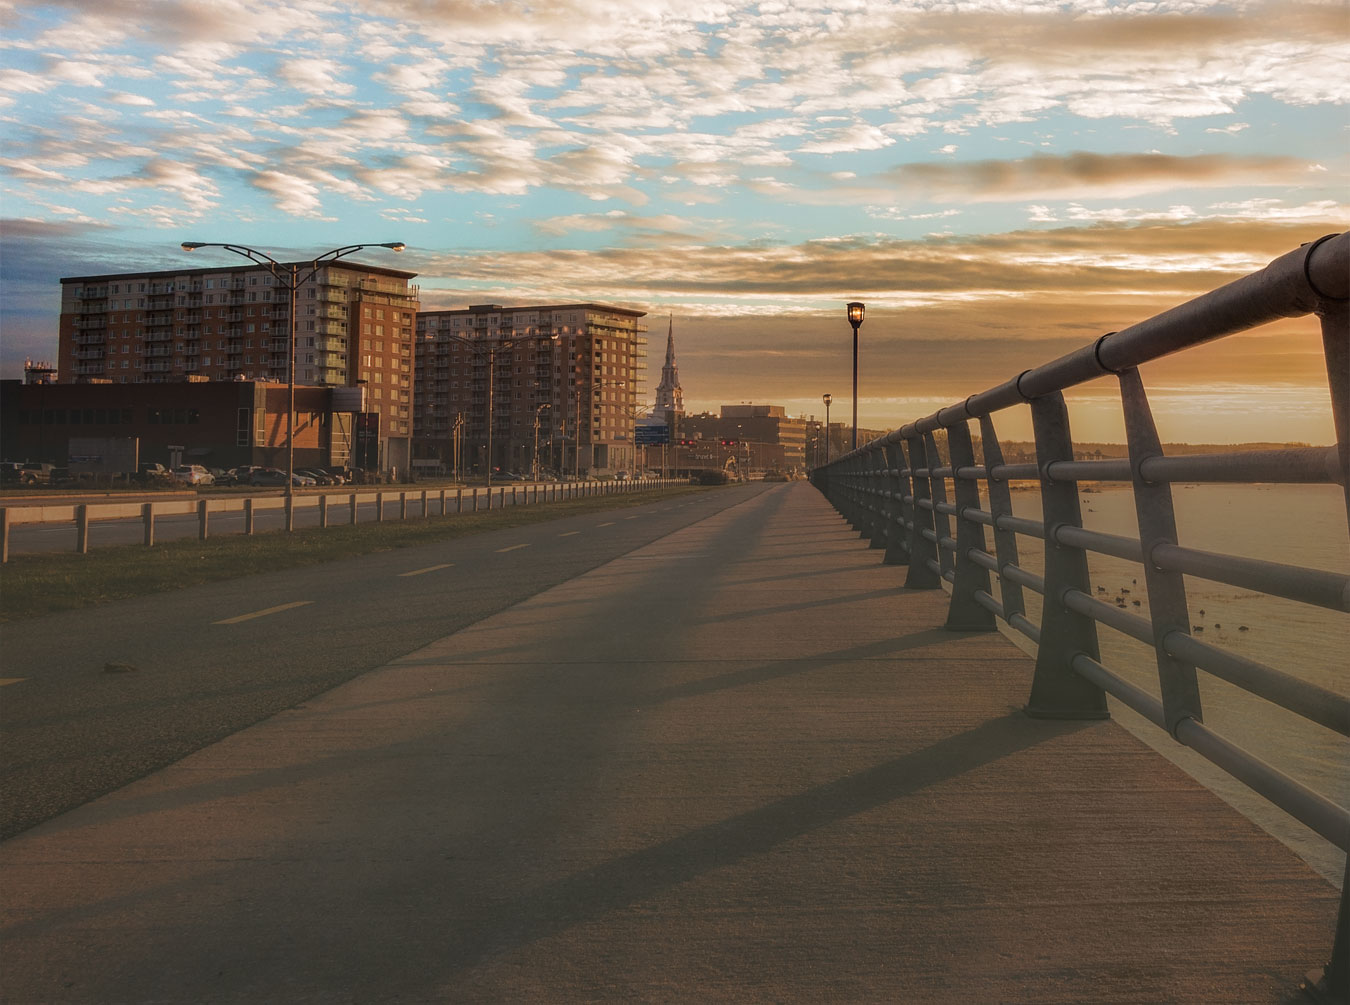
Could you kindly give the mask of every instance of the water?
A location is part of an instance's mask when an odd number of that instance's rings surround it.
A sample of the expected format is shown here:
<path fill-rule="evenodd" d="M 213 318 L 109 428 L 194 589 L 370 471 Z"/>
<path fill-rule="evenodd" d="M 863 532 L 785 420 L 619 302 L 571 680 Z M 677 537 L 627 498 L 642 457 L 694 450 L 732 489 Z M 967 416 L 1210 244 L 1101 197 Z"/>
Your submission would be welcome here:
<path fill-rule="evenodd" d="M 1343 573 L 1350 568 L 1350 542 L 1343 493 L 1339 486 L 1175 485 L 1174 497 L 1179 543 L 1194 548 Z M 1201 640 L 1344 694 L 1350 691 L 1350 615 L 1185 577 L 1192 625 L 1203 625 Z M 1206 725 L 1342 806 L 1350 805 L 1350 740 L 1200 671 L 1200 691 Z M 1342 883 L 1347 855 L 1145 720 L 1113 700 L 1111 713 L 1116 720 L 1294 850 L 1334 884 Z M 1152 648 L 1099 624 L 1102 662 L 1117 675 L 1158 696 L 1157 669 Z M 1089 554 L 1093 593 L 1108 602 L 1126 588 L 1128 610 L 1147 619 L 1149 610 L 1141 566 L 1115 558 Z M 1132 493 L 1123 486 L 1080 492 L 1085 527 L 1122 536 L 1138 537 Z M 1017 516 L 1041 519 L 1039 490 L 1013 492 L 1013 507 Z M 1020 565 L 1039 574 L 1043 572 L 1040 542 L 1019 536 Z M 1028 618 L 1039 623 L 1041 597 L 1025 589 Z M 1029 652 L 1032 645 L 1017 632 L 1004 631 Z M 1107 596 L 1096 594 L 1096 585 L 1106 586 Z"/>

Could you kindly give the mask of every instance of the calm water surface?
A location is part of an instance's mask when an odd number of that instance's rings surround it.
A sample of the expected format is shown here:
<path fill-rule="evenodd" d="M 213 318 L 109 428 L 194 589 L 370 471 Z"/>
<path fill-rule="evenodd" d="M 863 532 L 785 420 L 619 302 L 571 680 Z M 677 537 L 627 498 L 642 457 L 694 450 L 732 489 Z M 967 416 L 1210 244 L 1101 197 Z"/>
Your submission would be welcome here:
<path fill-rule="evenodd" d="M 1174 491 L 1179 543 L 1188 547 L 1343 573 L 1350 570 L 1350 541 L 1344 497 L 1340 486 L 1176 485 Z M 1185 580 L 1192 625 L 1204 626 L 1203 641 L 1345 694 L 1350 692 L 1350 616 L 1189 577 Z M 1200 687 L 1206 725 L 1344 807 L 1350 804 L 1350 741 L 1200 671 Z M 1346 855 L 1124 706 L 1112 701 L 1112 717 L 1291 847 L 1338 886 L 1346 871 Z M 1098 626 L 1102 662 L 1120 676 L 1158 696 L 1157 669 L 1152 649 L 1105 626 Z M 1128 488 L 1105 488 L 1080 494 L 1085 527 L 1132 538 L 1139 536 L 1132 495 Z M 1105 586 L 1111 599 L 1127 588 L 1129 611 L 1148 618 L 1149 610 L 1141 566 L 1113 558 L 1089 555 L 1093 586 Z M 1013 491 L 1014 512 L 1027 518 L 1040 519 L 1039 491 Z M 1040 574 L 1043 558 L 1038 541 L 1019 537 L 1020 564 Z M 1030 620 L 1040 621 L 1039 596 L 1024 590 Z M 1016 632 L 1008 632 L 1025 649 L 1031 645 Z"/>

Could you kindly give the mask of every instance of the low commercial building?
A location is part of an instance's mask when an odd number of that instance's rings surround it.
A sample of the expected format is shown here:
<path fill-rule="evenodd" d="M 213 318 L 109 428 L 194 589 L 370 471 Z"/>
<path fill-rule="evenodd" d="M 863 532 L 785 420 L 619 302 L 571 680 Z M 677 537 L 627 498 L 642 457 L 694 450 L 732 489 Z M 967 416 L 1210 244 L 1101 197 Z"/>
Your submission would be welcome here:
<path fill-rule="evenodd" d="M 82 383 L 78 384 L 23 384 L 17 380 L 0 382 L 0 446 L 4 460 L 41 462 L 63 467 L 70 465 L 72 441 L 77 441 L 82 452 L 88 452 L 90 441 L 136 441 L 138 463 L 197 463 L 208 467 L 229 468 L 244 464 L 287 467 L 287 386 L 253 381 L 211 381 L 153 384 Z M 359 425 L 365 415 L 367 426 L 377 413 L 362 413 L 359 389 L 301 386 L 295 388 L 295 466 L 374 467 L 362 463 Z M 366 448 L 367 460 L 374 457 L 373 443 Z"/>
<path fill-rule="evenodd" d="M 789 417 L 783 407 L 774 405 L 743 404 L 721 406 L 720 414 L 704 413 L 684 416 L 680 421 L 680 438 L 687 440 L 700 440 L 743 445 L 741 464 L 749 465 L 747 470 L 780 470 L 785 473 L 802 473 L 806 467 L 806 419 Z"/>

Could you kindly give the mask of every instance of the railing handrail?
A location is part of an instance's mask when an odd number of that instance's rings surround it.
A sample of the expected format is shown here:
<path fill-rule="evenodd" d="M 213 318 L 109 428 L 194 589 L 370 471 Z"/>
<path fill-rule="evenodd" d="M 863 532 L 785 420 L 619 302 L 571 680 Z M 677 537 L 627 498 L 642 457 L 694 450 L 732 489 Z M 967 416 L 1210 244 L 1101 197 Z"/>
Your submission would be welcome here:
<path fill-rule="evenodd" d="M 1203 725 L 1198 669 L 1328 729 L 1350 736 L 1350 697 L 1194 638 L 1185 577 L 1196 577 L 1339 612 L 1350 612 L 1350 574 L 1200 550 L 1179 541 L 1170 486 L 1177 481 L 1341 485 L 1350 511 L 1350 233 L 1322 237 L 1276 259 L 1263 269 L 1129 327 L 1099 337 L 1080 348 L 875 438 L 812 472 L 813 482 L 891 564 L 908 564 L 907 588 L 951 588 L 946 628 L 991 631 L 999 621 L 1035 642 L 1037 656 L 1027 713 L 1052 718 L 1103 718 L 1109 693 L 1338 847 L 1350 852 L 1350 811 Z M 1138 368 L 1143 363 L 1283 318 L 1319 315 L 1337 440 L 1336 447 L 1301 447 L 1169 456 L 1163 450 Z M 1118 379 L 1126 431 L 1127 459 L 1077 460 L 1063 391 L 1107 375 Z M 1138 538 L 1084 528 L 1077 484 L 1086 480 L 1130 485 L 1138 524 Z M 1158 696 L 1122 678 L 1100 662 L 1097 625 L 1153 647 L 1158 668 Z M 1094 595 L 1086 558 L 1091 552 L 1140 564 L 1147 612 L 1131 613 L 1121 596 L 1113 605 Z M 1035 463 L 1005 463 L 993 416 L 1012 406 L 1029 406 L 1035 435 Z M 1042 513 L 1039 521 L 1013 515 L 1009 481 L 1039 481 Z M 1044 543 L 1044 577 L 1018 565 L 1018 536 L 1036 538 Z M 1350 991 L 1350 953 L 1336 952 L 1324 980 L 1344 999 Z M 1044 597 L 1040 625 L 1025 617 L 1024 588 Z M 1343 906 L 1336 939 L 1346 944 L 1350 909 Z M 980 460 L 970 422 L 979 421 Z"/>

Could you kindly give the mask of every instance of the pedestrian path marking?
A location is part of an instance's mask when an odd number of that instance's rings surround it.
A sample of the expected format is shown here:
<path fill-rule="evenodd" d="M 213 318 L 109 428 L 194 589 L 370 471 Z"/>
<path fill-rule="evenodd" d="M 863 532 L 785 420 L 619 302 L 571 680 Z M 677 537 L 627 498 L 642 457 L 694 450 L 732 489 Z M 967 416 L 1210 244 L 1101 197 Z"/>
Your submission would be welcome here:
<path fill-rule="evenodd" d="M 227 625 L 239 623 L 311 604 L 314 601 L 296 601 L 262 610 L 215 622 L 218 625 Z"/>
<path fill-rule="evenodd" d="M 503 553 L 529 547 L 529 543 L 523 543 L 496 550 L 499 553 Z"/>
<path fill-rule="evenodd" d="M 441 564 L 421 569 L 398 574 L 400 578 L 420 575 L 448 568 L 453 567 L 453 563 Z"/>
<path fill-rule="evenodd" d="M 566 532 L 558 536 L 563 537 L 579 535 L 580 531 L 572 531 L 570 532 Z"/>
<path fill-rule="evenodd" d="M 636 515 L 632 516 L 625 517 L 625 520 L 632 520 L 640 518 Z"/>
<path fill-rule="evenodd" d="M 604 528 L 602 527 L 614 526 L 616 522 L 610 521 L 612 522 L 607 522 L 599 524 L 598 527 Z"/>
<path fill-rule="evenodd" d="M 5 686 L 19 683 L 27 679 L 25 678 L 0 678 L 0 686 Z"/>

